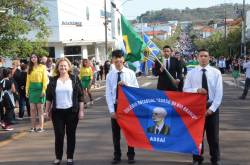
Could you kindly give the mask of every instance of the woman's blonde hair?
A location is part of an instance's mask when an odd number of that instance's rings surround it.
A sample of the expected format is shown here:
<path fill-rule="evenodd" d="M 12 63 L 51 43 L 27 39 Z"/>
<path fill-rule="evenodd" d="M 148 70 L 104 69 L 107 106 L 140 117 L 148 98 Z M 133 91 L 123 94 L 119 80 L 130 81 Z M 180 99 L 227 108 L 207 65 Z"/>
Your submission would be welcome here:
<path fill-rule="evenodd" d="M 58 67 L 59 69 L 59 65 L 62 61 L 66 61 L 68 63 L 69 67 L 69 69 L 68 73 L 71 74 L 72 70 L 72 65 L 70 61 L 69 62 L 68 58 L 64 57 L 57 59 L 56 64 L 54 71 L 54 75 L 57 76 L 59 76 L 60 72 L 59 74 L 59 70 Z"/>

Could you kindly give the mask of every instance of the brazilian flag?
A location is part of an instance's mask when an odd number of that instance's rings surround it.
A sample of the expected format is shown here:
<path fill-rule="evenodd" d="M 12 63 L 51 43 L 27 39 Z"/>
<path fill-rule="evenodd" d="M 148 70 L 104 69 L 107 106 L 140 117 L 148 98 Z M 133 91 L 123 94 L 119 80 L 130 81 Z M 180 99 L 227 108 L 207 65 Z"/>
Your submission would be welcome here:
<path fill-rule="evenodd" d="M 200 64 L 199 63 L 198 61 L 191 60 L 193 61 L 189 61 L 186 65 L 187 69 L 187 71 L 189 71 L 193 69 Z"/>
<path fill-rule="evenodd" d="M 142 57 L 142 53 L 144 49 L 146 46 L 139 34 L 134 30 L 132 26 L 126 18 L 122 15 L 121 14 L 121 19 L 122 31 L 123 39 L 125 46 L 127 55 L 126 57 L 126 61 L 134 62 L 136 61 L 140 61 Z"/>

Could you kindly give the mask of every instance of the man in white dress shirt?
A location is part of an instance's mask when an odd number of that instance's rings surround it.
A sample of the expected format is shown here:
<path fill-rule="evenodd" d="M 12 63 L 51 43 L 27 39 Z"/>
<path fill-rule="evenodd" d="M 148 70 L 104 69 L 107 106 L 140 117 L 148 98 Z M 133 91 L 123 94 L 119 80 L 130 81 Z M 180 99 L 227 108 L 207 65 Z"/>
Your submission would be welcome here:
<path fill-rule="evenodd" d="M 108 73 L 106 81 L 106 99 L 111 117 L 111 122 L 113 138 L 114 150 L 114 158 L 112 162 L 112 164 L 117 164 L 121 162 L 121 158 L 120 137 L 121 139 L 120 131 L 120 127 L 117 122 L 116 120 L 117 118 L 116 114 L 117 102 L 117 95 L 118 91 L 117 89 L 118 85 L 124 85 L 134 87 L 139 87 L 135 74 L 133 71 L 125 67 L 124 66 L 124 61 L 123 52 L 120 50 L 114 50 L 112 53 L 112 59 L 114 63 L 115 69 L 113 69 Z M 128 158 L 128 163 L 131 164 L 135 163 L 134 158 L 135 154 L 134 149 L 132 146 L 128 146 L 128 150 L 127 154 Z"/>
<path fill-rule="evenodd" d="M 188 73 L 184 85 L 183 92 L 189 92 L 198 93 L 207 95 L 207 109 L 206 114 L 205 129 L 209 146 L 212 165 L 220 165 L 220 161 L 219 138 L 219 107 L 221 103 L 223 94 L 223 86 L 221 72 L 215 68 L 209 65 L 209 59 L 210 59 L 208 50 L 203 49 L 199 51 L 198 57 L 199 65 Z M 200 155 L 193 155 L 193 165 L 201 165 L 204 159 L 202 155 L 204 150 L 204 145 L 202 145 L 202 154 Z"/>
<path fill-rule="evenodd" d="M 244 90 L 242 96 L 241 96 L 238 98 L 244 100 L 246 98 L 250 85 L 250 57 L 247 57 L 247 58 L 244 64 L 243 63 L 243 68 L 247 70 L 246 71 L 245 76 L 246 74 L 245 85 Z"/>

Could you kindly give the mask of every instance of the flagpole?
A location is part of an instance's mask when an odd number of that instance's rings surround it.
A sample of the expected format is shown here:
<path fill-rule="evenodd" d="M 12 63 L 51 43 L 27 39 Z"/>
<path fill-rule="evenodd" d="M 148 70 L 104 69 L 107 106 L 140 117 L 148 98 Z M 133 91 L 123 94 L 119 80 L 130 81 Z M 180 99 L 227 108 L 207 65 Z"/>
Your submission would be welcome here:
<path fill-rule="evenodd" d="M 175 82 L 175 79 L 173 77 L 162 63 L 158 58 L 156 55 L 154 56 L 150 56 L 154 59 L 156 59 L 159 64 L 163 67 L 165 72 L 166 72 L 167 76 L 171 78 L 170 79 L 175 87 L 177 88 L 177 86 Z M 152 52 L 150 53 L 153 53 L 152 49 L 148 46 L 148 43 L 147 45 L 148 49 Z M 159 50 L 161 54 L 163 54 L 162 50 Z M 145 33 L 142 34 L 145 35 Z"/>
<path fill-rule="evenodd" d="M 172 82 L 175 86 L 176 88 L 177 86 L 175 83 L 175 79 L 173 77 L 166 68 L 156 56 L 156 59 L 159 63 L 164 69 L 167 75 L 168 76 L 169 76 Z"/>

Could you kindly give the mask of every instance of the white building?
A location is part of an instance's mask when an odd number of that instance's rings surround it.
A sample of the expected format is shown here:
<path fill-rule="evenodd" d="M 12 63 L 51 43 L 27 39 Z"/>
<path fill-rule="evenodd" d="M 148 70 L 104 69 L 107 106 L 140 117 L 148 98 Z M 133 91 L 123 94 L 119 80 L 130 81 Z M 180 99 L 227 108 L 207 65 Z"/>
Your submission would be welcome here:
<path fill-rule="evenodd" d="M 48 46 L 49 52 L 51 57 L 58 58 L 66 56 L 72 60 L 76 59 L 87 58 L 95 58 L 96 61 L 103 62 L 107 59 L 107 55 L 105 53 L 105 28 L 104 24 L 105 20 L 104 4 L 105 0 L 70 0 L 72 1 L 64 0 L 44 0 L 44 4 L 49 10 L 49 17 L 47 23 L 48 28 L 51 30 L 51 34 L 48 40 Z M 120 14 L 111 7 L 111 1 L 120 7 L 120 0 L 107 0 L 106 5 L 107 5 L 108 27 L 107 36 L 108 34 L 108 45 L 109 51 L 115 48 L 117 42 L 122 36 L 120 18 Z M 32 32 L 30 36 L 32 39 Z"/>

